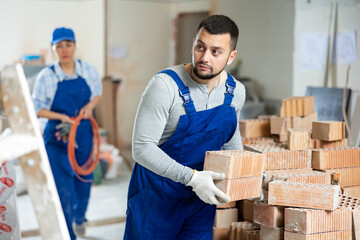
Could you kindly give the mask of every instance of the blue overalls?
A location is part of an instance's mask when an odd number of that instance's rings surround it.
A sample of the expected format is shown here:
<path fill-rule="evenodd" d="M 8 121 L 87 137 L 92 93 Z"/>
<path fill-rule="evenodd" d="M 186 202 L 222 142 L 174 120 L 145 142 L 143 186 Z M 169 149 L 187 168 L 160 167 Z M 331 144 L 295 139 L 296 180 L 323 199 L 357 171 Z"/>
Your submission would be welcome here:
<path fill-rule="evenodd" d="M 191 188 L 158 175 L 137 163 L 136 162 L 129 185 L 126 226 L 124 239 L 148 240 L 197 239 L 211 240 L 216 206 L 207 204 L 198 198 Z M 226 142 L 230 140 L 236 130 L 237 118 L 234 107 L 230 106 L 233 98 L 233 94 L 236 84 L 229 73 L 226 83 L 227 88 L 223 105 L 204 111 L 196 111 L 188 88 L 174 71 L 167 69 L 161 72 L 170 75 L 179 87 L 179 92 L 183 99 L 187 114 L 181 116 L 176 130 L 169 140 L 159 147 L 172 158 L 181 164 L 200 171 L 202 170 L 206 151 L 220 150 Z"/>
<path fill-rule="evenodd" d="M 44 131 L 44 137 L 45 145 L 55 181 L 71 239 L 76 239 L 72 226 L 73 220 L 78 224 L 82 224 L 85 220 L 85 213 L 87 208 L 90 195 L 91 182 L 87 183 L 80 180 L 75 176 L 68 159 L 67 146 L 62 140 L 58 141 L 55 136 L 56 129 L 56 125 L 62 122 L 59 120 L 49 120 Z M 76 117 L 79 113 L 82 107 L 88 103 L 91 95 L 91 91 L 85 80 L 80 75 L 77 79 L 58 81 L 57 90 L 50 110 L 58 113 L 62 113 L 70 116 Z M 78 147 L 75 152 L 76 159 L 79 165 L 83 165 L 87 160 L 91 152 L 93 141 L 91 124 L 89 120 L 82 120 L 78 127 L 76 134 L 76 140 Z M 83 179 L 93 179 L 93 174 L 86 176 L 82 176 Z M 51 69 L 55 72 L 54 66 L 50 66 Z"/>

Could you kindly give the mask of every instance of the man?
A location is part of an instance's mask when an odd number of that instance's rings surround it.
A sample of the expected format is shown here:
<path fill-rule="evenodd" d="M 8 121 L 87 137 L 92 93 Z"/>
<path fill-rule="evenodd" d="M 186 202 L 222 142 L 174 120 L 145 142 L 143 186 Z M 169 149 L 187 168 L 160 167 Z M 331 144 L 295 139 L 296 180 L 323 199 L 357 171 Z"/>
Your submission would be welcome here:
<path fill-rule="evenodd" d="M 238 36 L 238 29 L 235 23 L 227 17 L 222 15 L 214 15 L 203 20 L 198 28 L 196 37 L 193 42 L 192 55 L 192 64 L 174 66 L 159 73 L 152 78 L 142 96 L 135 121 L 133 140 L 133 156 L 136 161 L 129 187 L 127 216 L 125 234 L 124 239 L 208 239 L 212 239 L 212 228 L 216 209 L 216 205 L 230 202 L 230 197 L 218 189 L 214 183 L 214 179 L 224 179 L 224 173 L 217 173 L 209 171 L 203 171 L 205 152 L 220 149 L 234 150 L 243 149 L 238 124 L 238 118 L 245 99 L 245 90 L 243 85 L 236 81 L 223 69 L 232 63 L 237 53 L 235 49 Z"/>

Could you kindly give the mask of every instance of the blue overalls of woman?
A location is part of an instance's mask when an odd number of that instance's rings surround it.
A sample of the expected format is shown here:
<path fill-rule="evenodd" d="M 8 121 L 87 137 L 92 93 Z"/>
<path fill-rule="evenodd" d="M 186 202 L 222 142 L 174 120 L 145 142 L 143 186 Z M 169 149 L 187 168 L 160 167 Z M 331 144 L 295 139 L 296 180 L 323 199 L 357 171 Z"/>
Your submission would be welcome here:
<path fill-rule="evenodd" d="M 38 117 L 48 119 L 43 135 L 46 149 L 52 170 L 71 239 L 76 239 L 76 235 L 85 235 L 84 221 L 90 195 L 91 183 L 82 181 L 76 177 L 70 165 L 67 152 L 67 142 L 62 139 L 58 139 L 55 135 L 57 130 L 56 126 L 62 123 L 74 124 L 74 118 L 81 114 L 84 114 L 84 119 L 78 127 L 76 135 L 76 142 L 78 146 L 75 153 L 78 164 L 81 165 L 85 163 L 90 155 L 93 143 L 92 140 L 92 129 L 89 119 L 92 115 L 92 111 L 99 101 L 102 93 L 102 85 L 100 77 L 95 67 L 84 61 L 81 61 L 74 58 L 75 50 L 76 49 L 74 32 L 68 28 L 58 28 L 54 30 L 51 41 L 51 48 L 59 60 L 53 65 L 45 68 L 40 72 L 33 89 L 32 97 L 36 112 Z M 88 180 L 93 178 L 93 174 L 86 176 L 80 176 L 84 179 Z"/>

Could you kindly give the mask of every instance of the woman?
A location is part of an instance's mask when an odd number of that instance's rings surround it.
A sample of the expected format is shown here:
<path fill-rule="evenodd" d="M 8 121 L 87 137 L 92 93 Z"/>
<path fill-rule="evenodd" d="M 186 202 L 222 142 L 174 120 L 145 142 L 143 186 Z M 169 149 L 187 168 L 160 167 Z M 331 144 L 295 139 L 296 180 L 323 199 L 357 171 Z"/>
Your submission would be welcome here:
<path fill-rule="evenodd" d="M 55 64 L 42 70 L 39 75 L 35 83 L 32 97 L 37 115 L 39 117 L 48 119 L 44 132 L 44 139 L 47 152 L 67 224 L 71 239 L 76 239 L 74 232 L 79 236 L 85 234 L 85 229 L 84 224 L 86 211 L 90 194 L 91 182 L 80 181 L 75 175 L 70 165 L 67 152 L 67 141 L 63 138 L 58 138 L 59 126 L 63 127 L 66 122 L 70 127 L 74 122 L 74 118 L 83 113 L 85 119 L 80 124 L 77 129 L 76 138 L 77 147 L 76 152 L 76 158 L 80 166 L 88 160 L 92 147 L 92 129 L 89 119 L 92 115 L 92 111 L 99 101 L 102 91 L 102 87 L 101 80 L 98 73 L 94 67 L 86 62 L 74 59 L 75 48 L 76 49 L 74 32 L 68 28 L 58 28 L 54 30 L 51 41 L 51 47 L 58 59 Z M 87 180 L 92 179 L 94 174 L 81 177 Z"/>

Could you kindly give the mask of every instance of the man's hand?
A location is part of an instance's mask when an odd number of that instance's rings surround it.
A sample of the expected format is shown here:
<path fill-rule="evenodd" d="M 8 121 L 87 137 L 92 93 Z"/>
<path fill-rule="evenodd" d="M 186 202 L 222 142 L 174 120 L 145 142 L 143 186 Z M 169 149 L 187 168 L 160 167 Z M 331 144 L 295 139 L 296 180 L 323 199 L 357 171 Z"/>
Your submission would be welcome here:
<path fill-rule="evenodd" d="M 214 183 L 214 179 L 219 180 L 226 178 L 224 173 L 218 173 L 210 171 L 195 171 L 192 177 L 186 186 L 191 186 L 199 198 L 206 203 L 211 204 L 219 205 L 224 204 L 230 202 L 230 197 L 217 188 Z"/>

